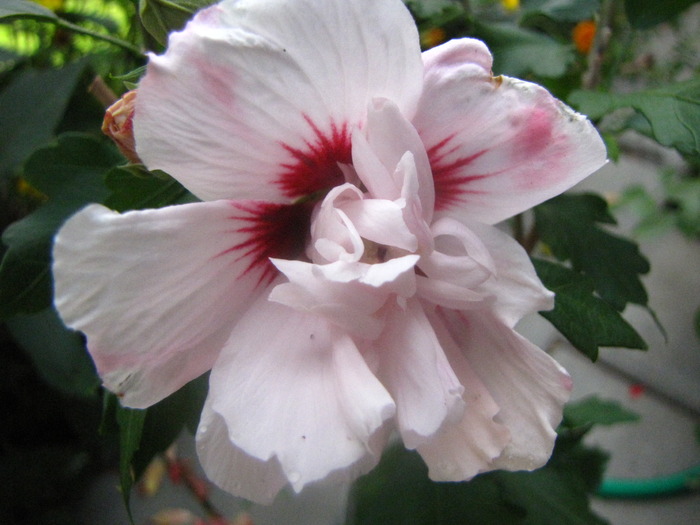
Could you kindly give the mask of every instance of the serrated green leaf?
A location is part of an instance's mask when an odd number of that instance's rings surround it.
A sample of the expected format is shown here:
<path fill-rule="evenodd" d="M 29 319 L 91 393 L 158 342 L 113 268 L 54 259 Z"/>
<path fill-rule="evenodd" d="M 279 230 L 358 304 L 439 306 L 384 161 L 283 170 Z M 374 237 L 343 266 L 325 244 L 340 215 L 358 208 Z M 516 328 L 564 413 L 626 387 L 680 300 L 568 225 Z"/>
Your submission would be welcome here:
<path fill-rule="evenodd" d="M 48 143 L 65 111 L 79 78 L 86 66 L 86 62 L 76 62 L 59 69 L 40 70 L 30 69 L 16 75 L 0 94 L 0 160 L 0 177 L 11 174 L 15 167 L 27 158 L 35 149 Z"/>
<path fill-rule="evenodd" d="M 663 22 L 670 21 L 698 0 L 625 0 L 625 10 L 631 25 L 639 29 L 647 29 Z"/>
<path fill-rule="evenodd" d="M 100 202 L 107 194 L 103 181 L 104 172 L 124 160 L 110 143 L 83 134 L 67 134 L 59 137 L 56 143 L 36 151 L 25 164 L 25 178 L 29 183 L 48 197 L 48 201 L 33 213 L 8 227 L 1 238 L 7 249 L 0 266 L 0 319 L 14 315 L 38 312 L 50 306 L 52 294 L 50 270 L 52 240 L 58 228 L 73 213 L 90 202 Z"/>
<path fill-rule="evenodd" d="M 700 77 L 692 80 L 663 87 L 630 93 L 612 93 L 581 91 L 574 91 L 567 101 L 593 119 L 600 118 L 615 110 L 623 108 L 633 108 L 644 116 L 651 127 L 652 136 L 662 145 L 675 148 L 683 154 L 700 157 Z"/>
<path fill-rule="evenodd" d="M 139 0 L 139 12 L 142 23 L 146 29 L 160 44 L 165 45 L 167 42 L 167 37 L 170 32 L 181 29 L 185 24 L 193 15 L 197 11 L 216 2 L 218 0 Z"/>
<path fill-rule="evenodd" d="M 606 426 L 629 422 L 636 422 L 641 418 L 637 413 L 622 406 L 619 402 L 611 400 L 603 400 L 596 396 L 589 396 L 576 402 L 566 405 L 564 411 L 564 423 L 572 427 L 579 427 L 599 425 Z"/>
<path fill-rule="evenodd" d="M 599 196 L 591 194 L 562 195 L 535 207 L 536 227 L 541 239 L 551 250 L 557 259 L 571 262 L 573 269 L 589 277 L 601 298 L 621 312 L 629 302 L 646 306 L 648 299 L 646 291 L 639 277 L 649 271 L 649 263 L 640 253 L 636 243 L 613 234 L 600 227 L 600 224 L 615 224 L 614 220 L 608 211 L 606 202 Z"/>
<path fill-rule="evenodd" d="M 134 209 L 157 208 L 172 204 L 191 202 L 196 200 L 180 183 L 161 171 L 150 172 L 140 165 L 128 165 L 110 170 L 106 176 L 105 182 L 111 192 L 104 202 L 105 205 L 117 211 L 125 211 Z"/>
<path fill-rule="evenodd" d="M 9 21 L 15 19 L 33 19 L 43 21 L 52 21 L 58 18 L 56 14 L 49 9 L 29 0 L 4 0 L 0 8 L 0 20 Z"/>
<path fill-rule="evenodd" d="M 118 405 L 116 408 L 116 416 L 119 427 L 120 435 L 120 488 L 125 505 L 131 521 L 133 523 L 130 506 L 130 493 L 135 480 L 132 464 L 134 456 L 140 448 L 142 433 L 147 411 L 138 409 L 130 409 Z"/>
<path fill-rule="evenodd" d="M 565 74 L 569 65 L 575 61 L 575 55 L 572 47 L 560 43 L 546 35 L 507 24 L 496 23 L 490 24 L 477 23 L 474 29 L 474 36 L 484 40 L 492 51 L 494 58 L 494 64 L 493 69 L 496 74 L 504 74 L 517 77 L 523 77 L 533 73 L 539 76 L 550 78 L 559 77 Z"/>
<path fill-rule="evenodd" d="M 92 397 L 96 394 L 100 383 L 93 365 L 87 353 L 82 336 L 78 333 L 66 328 L 52 307 L 36 314 L 24 316 L 17 316 L 5 322 L 13 337 L 28 354 L 41 377 L 50 385 L 59 391 L 71 396 Z"/>
<path fill-rule="evenodd" d="M 553 310 L 540 312 L 542 316 L 553 324 L 569 341 L 572 345 L 593 361 L 597 360 L 599 347 L 621 347 L 639 349 L 646 349 L 646 343 L 625 319 L 609 304 L 594 295 L 594 289 L 591 281 L 583 275 L 558 264 L 543 260 L 533 259 L 533 263 L 538 274 L 544 285 L 555 293 L 555 306 Z"/>

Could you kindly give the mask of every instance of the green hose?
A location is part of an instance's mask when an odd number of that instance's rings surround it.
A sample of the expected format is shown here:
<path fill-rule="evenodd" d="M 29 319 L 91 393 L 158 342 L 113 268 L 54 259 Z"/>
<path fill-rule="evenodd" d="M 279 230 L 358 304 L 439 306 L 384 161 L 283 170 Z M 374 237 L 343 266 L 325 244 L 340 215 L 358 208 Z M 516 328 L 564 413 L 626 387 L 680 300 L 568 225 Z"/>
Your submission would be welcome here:
<path fill-rule="evenodd" d="M 700 464 L 688 469 L 670 475 L 644 479 L 633 479 L 613 478 L 605 479 L 598 488 L 597 495 L 604 498 L 619 499 L 639 499 L 669 496 L 700 489 Z"/>

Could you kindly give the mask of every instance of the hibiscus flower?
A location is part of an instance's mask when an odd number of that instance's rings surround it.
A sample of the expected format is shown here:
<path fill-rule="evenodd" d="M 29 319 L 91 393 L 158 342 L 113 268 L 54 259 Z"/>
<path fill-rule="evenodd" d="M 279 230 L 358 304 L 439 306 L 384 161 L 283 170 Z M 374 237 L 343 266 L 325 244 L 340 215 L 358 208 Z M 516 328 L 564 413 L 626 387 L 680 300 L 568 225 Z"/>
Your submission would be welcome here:
<path fill-rule="evenodd" d="M 118 214 L 100 205 L 90 205 L 71 218 L 57 234 L 54 252 L 55 304 L 66 324 L 87 334 L 87 345 L 105 386 L 130 407 L 149 407 L 210 369 L 209 390 L 196 437 L 201 463 L 212 480 L 235 495 L 267 503 L 287 484 L 297 491 L 318 480 L 350 480 L 372 468 L 394 433 L 424 458 L 433 480 L 458 481 L 492 469 L 534 469 L 547 461 L 572 381 L 554 360 L 512 329 L 528 313 L 552 307 L 553 295 L 540 283 L 524 250 L 493 225 L 563 191 L 605 164 L 605 147 L 591 124 L 536 85 L 501 76 L 492 77 L 492 57 L 481 41 L 460 38 L 421 54 L 416 26 L 401 0 L 230 0 L 200 11 L 182 31 L 171 35 L 166 53 L 152 56 L 137 93 L 133 125 L 137 153 L 148 168 L 168 171 L 202 202 Z"/>

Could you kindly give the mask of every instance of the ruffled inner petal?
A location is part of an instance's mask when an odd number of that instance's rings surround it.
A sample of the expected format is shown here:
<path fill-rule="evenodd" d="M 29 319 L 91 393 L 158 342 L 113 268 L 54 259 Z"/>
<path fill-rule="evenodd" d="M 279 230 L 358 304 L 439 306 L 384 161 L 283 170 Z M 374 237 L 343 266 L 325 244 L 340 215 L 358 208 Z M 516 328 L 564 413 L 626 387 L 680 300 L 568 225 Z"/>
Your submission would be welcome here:
<path fill-rule="evenodd" d="M 385 421 L 393 416 L 395 408 L 393 400 L 368 368 L 363 358 L 350 338 L 338 332 L 321 317 L 302 313 L 263 298 L 257 301 L 237 325 L 210 376 L 211 408 L 225 420 L 231 442 L 251 457 L 268 463 L 275 458 L 292 487 L 298 492 L 308 483 L 325 478 L 336 470 L 344 469 L 356 476 L 376 462 L 384 442 L 375 438 L 383 435 L 382 428 Z M 271 326 L 275 329 L 260 329 Z"/>
<path fill-rule="evenodd" d="M 461 481 L 469 479 L 479 473 L 494 469 L 493 461 L 499 457 L 511 439 L 511 434 L 507 427 L 495 420 L 500 408 L 485 385 L 471 367 L 460 349 L 442 324 L 442 320 L 432 313 L 429 318 L 451 366 L 465 389 L 463 396 L 465 407 L 463 416 L 458 422 L 446 422 L 437 433 L 417 449 L 429 467 L 429 477 L 436 481 Z"/>
<path fill-rule="evenodd" d="M 570 376 L 553 358 L 518 334 L 495 315 L 487 311 L 453 312 L 438 309 L 437 313 L 452 338 L 462 350 L 463 355 L 471 368 L 485 386 L 499 408 L 495 421 L 508 428 L 511 438 L 499 457 L 494 460 L 492 467 L 510 470 L 530 470 L 541 467 L 547 462 L 551 454 L 556 436 L 556 428 L 561 420 L 563 404 L 568 400 L 572 385 Z"/>
<path fill-rule="evenodd" d="M 398 429 L 406 447 L 412 449 L 427 442 L 447 420 L 456 421 L 461 419 L 464 406 L 462 395 L 464 388 L 455 375 L 435 334 L 417 299 L 409 299 L 404 310 L 395 304 L 387 314 L 386 328 L 379 339 L 372 344 L 379 360 L 378 376 L 391 394 L 396 403 L 397 411 L 396 418 Z"/>

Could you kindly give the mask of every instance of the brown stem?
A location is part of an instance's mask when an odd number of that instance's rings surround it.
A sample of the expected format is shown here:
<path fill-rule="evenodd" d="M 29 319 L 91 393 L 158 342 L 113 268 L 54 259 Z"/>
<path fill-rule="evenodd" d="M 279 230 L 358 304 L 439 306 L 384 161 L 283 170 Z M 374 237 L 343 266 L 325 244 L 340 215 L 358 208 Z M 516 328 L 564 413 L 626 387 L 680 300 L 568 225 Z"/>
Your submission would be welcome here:
<path fill-rule="evenodd" d="M 596 33 L 592 47 L 588 55 L 588 67 L 582 78 L 582 87 L 585 89 L 593 89 L 599 85 L 602 77 L 602 68 L 605 56 L 608 49 L 612 34 L 612 21 L 614 13 L 614 0 L 602 0 L 599 17 L 598 17 Z"/>
<path fill-rule="evenodd" d="M 112 90 L 104 81 L 100 76 L 96 76 L 88 87 L 88 92 L 94 96 L 106 109 L 118 100 L 117 96 Z"/>

